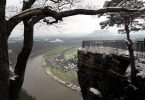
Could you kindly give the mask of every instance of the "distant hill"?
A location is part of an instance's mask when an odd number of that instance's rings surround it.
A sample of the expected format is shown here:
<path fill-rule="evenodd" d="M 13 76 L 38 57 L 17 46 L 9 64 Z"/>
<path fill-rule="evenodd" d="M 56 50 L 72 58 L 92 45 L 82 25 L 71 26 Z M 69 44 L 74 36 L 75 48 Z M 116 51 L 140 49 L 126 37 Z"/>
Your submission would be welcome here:
<path fill-rule="evenodd" d="M 96 31 L 87 35 L 80 37 L 85 39 L 88 40 L 86 39 L 91 40 L 126 40 L 126 35 L 124 34 L 117 34 L 119 33 L 114 34 L 109 32 L 110 31 L 104 30 L 100 30 Z M 131 34 L 131 38 L 135 40 L 143 40 L 144 37 L 145 39 L 145 31 L 140 32 L 132 33 Z"/>
<path fill-rule="evenodd" d="M 108 40 L 117 39 L 117 33 L 115 36 L 114 34 L 109 32 L 110 31 L 102 30 L 98 30 L 96 31 L 95 31 L 87 35 L 80 37 L 81 38 L 87 39 L 91 40 L 89 39 L 94 40 Z"/>
<path fill-rule="evenodd" d="M 68 40 L 68 41 L 73 39 L 73 40 L 77 41 L 86 40 L 126 40 L 126 35 L 124 34 L 112 33 L 106 30 L 98 30 L 96 31 L 95 31 L 91 33 L 87 34 L 89 35 L 74 36 L 68 35 L 60 36 L 58 35 L 54 36 L 56 35 L 52 36 L 36 36 L 34 37 L 34 41 L 52 41 L 57 39 L 64 40 Z M 140 39 L 142 40 L 142 38 L 145 38 L 145 31 L 140 31 L 142 32 L 131 33 L 131 34 L 132 39 L 139 40 L 137 39 L 141 40 Z M 22 41 L 23 39 L 22 35 L 21 37 L 13 37 L 9 39 L 9 43 L 18 42 Z"/>

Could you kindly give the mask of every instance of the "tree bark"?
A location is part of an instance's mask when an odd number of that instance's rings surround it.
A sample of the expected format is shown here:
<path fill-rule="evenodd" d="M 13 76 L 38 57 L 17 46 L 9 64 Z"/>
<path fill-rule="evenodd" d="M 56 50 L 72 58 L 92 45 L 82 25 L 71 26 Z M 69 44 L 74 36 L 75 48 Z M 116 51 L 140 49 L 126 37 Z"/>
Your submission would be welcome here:
<path fill-rule="evenodd" d="M 14 80 L 11 80 L 11 90 L 10 88 L 11 94 L 10 92 L 11 96 L 11 100 L 17 100 L 19 96 L 19 94 L 21 90 L 22 85 L 24 80 L 25 71 L 27 62 L 32 49 L 33 43 L 33 25 L 31 25 L 26 21 L 24 21 L 24 41 L 22 50 L 19 54 L 17 59 L 17 63 L 15 68 L 14 73 L 17 75 L 16 80 L 12 81 Z"/>
<path fill-rule="evenodd" d="M 129 53 L 130 60 L 131 70 L 131 77 L 133 80 L 136 76 L 137 72 L 137 70 L 135 66 L 135 59 L 133 47 L 133 43 L 131 39 L 130 38 L 129 24 L 130 23 L 128 18 L 125 18 L 125 29 L 127 37 L 127 45 Z"/>
<path fill-rule="evenodd" d="M 31 19 L 26 19 L 23 21 L 24 25 L 24 40 L 22 49 L 18 56 L 17 61 L 14 72 L 16 76 L 17 76 L 15 80 L 11 80 L 10 83 L 11 81 L 10 92 L 10 96 L 11 100 L 15 100 L 19 99 L 19 95 L 21 91 L 22 86 L 24 79 L 26 67 L 27 62 L 32 49 L 33 43 L 33 33 L 34 25 L 28 22 Z M 10 21 L 12 20 L 8 21 L 7 26 L 8 31 L 7 32 L 8 38 L 10 34 L 13 29 L 18 23 L 18 22 L 14 20 L 15 21 Z M 26 10 L 27 9 L 31 8 L 31 7 L 36 0 L 29 0 L 29 2 L 23 1 L 23 6 L 22 11 Z"/>
<path fill-rule="evenodd" d="M 0 0 L 0 100 L 10 100 L 9 95 L 9 68 L 8 53 L 8 45 L 6 35 L 6 25 L 5 14 L 5 10 L 6 0 Z"/>

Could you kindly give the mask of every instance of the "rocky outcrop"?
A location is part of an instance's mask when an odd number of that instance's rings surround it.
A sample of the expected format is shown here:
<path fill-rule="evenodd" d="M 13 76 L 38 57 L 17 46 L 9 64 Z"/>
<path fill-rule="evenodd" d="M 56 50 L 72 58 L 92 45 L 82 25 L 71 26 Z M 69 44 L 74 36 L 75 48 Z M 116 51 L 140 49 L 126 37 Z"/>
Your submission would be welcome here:
<path fill-rule="evenodd" d="M 118 55 L 107 55 L 96 53 L 95 54 L 90 52 L 78 51 L 78 78 L 84 100 L 144 100 L 145 98 L 145 94 L 143 90 L 145 90 L 143 85 L 144 85 L 143 78 L 139 78 L 139 77 L 136 78 L 136 82 L 134 83 L 130 80 L 129 73 L 127 74 L 127 70 L 130 63 L 129 60 L 129 58 L 124 56 Z"/>

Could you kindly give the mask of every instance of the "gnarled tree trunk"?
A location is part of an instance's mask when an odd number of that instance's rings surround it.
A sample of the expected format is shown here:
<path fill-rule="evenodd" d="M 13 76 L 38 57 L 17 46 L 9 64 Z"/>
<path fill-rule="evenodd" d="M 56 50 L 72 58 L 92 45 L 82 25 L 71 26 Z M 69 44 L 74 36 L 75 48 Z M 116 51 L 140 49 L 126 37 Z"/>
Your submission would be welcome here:
<path fill-rule="evenodd" d="M 130 21 L 129 23 L 129 18 L 127 18 L 129 17 L 125 18 L 125 28 L 127 39 L 127 45 L 129 53 L 130 60 L 131 70 L 131 78 L 134 79 L 137 73 L 137 70 L 135 66 L 135 59 L 133 47 L 133 43 L 130 37 L 129 25 Z"/>
<path fill-rule="evenodd" d="M 21 90 L 21 89 L 24 79 L 25 72 L 27 61 L 31 52 L 33 44 L 33 25 L 31 25 L 26 21 L 24 21 L 24 41 L 22 50 L 19 54 L 17 59 L 17 63 L 15 68 L 14 73 L 17 75 L 16 80 L 13 81 L 12 79 L 11 83 L 11 87 L 10 92 L 11 90 L 10 96 L 11 94 L 11 100 L 17 100 L 18 96 L 19 98 L 19 94 Z"/>
<path fill-rule="evenodd" d="M 19 96 L 23 83 L 25 74 L 26 66 L 28 59 L 32 49 L 33 43 L 33 33 L 34 25 L 29 23 L 28 21 L 30 20 L 28 19 L 23 21 L 24 25 L 24 40 L 22 49 L 18 56 L 17 61 L 14 72 L 16 75 L 17 76 L 15 80 L 11 80 L 10 92 L 10 96 L 11 100 L 16 100 L 20 97 Z M 23 7 L 22 9 L 23 11 L 31 7 L 36 0 L 30 0 L 29 2 L 23 1 Z M 13 27 L 18 23 L 10 24 L 8 22 L 7 29 L 10 31 L 7 31 L 7 35 L 9 36 L 11 31 L 12 31 Z"/>
<path fill-rule="evenodd" d="M 8 53 L 8 47 L 6 35 L 6 27 L 5 14 L 5 10 L 6 0 L 0 0 L 0 100 L 10 100 L 9 95 L 9 68 Z"/>

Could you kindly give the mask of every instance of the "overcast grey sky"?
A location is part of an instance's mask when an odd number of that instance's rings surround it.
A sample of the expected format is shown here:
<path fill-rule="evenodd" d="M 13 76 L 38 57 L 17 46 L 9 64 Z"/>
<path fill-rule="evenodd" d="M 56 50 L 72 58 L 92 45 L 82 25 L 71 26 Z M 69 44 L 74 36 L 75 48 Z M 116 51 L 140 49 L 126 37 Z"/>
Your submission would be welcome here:
<path fill-rule="evenodd" d="M 76 15 L 78 16 L 74 16 L 66 18 L 63 19 L 63 23 L 62 21 L 60 24 L 58 24 L 60 28 L 58 30 L 56 27 L 52 26 L 47 26 L 49 25 L 42 26 L 42 24 L 40 25 L 41 24 L 36 24 L 35 27 L 35 35 L 47 35 L 45 34 L 50 35 L 75 35 L 73 36 L 83 35 L 93 32 L 100 29 L 99 25 L 99 21 L 103 19 L 104 18 L 98 19 L 97 16 L 90 16 Z M 85 4 L 94 5 L 100 7 L 98 6 L 102 7 L 104 0 L 85 0 Z M 23 25 L 21 24 L 22 25 L 18 25 L 13 31 L 12 36 L 21 36 L 23 32 Z M 10 6 L 21 6 L 22 3 L 20 3 L 24 0 L 7 0 L 7 7 Z"/>
<path fill-rule="evenodd" d="M 55 35 L 68 35 L 79 36 L 88 34 L 93 32 L 97 30 L 100 30 L 99 22 L 105 20 L 105 17 L 97 18 L 97 16 L 92 16 L 80 15 L 76 15 L 78 16 L 74 16 L 68 17 L 63 19 L 63 21 L 57 24 L 60 28 L 58 30 L 56 27 L 47 25 L 40 24 L 36 24 L 35 27 L 35 32 L 34 30 L 35 36 L 36 36 Z M 103 4 L 105 0 L 85 0 L 84 3 L 87 4 L 97 6 L 98 8 L 102 8 Z M 23 25 L 22 23 L 19 25 L 13 30 L 12 35 L 13 36 L 22 36 L 23 32 Z M 21 6 L 22 3 L 20 3 L 24 0 L 7 0 L 7 7 L 10 6 Z M 109 31 L 112 34 L 117 34 L 117 29 L 115 28 L 109 28 L 108 32 Z M 98 34 L 100 33 L 95 33 Z"/>

